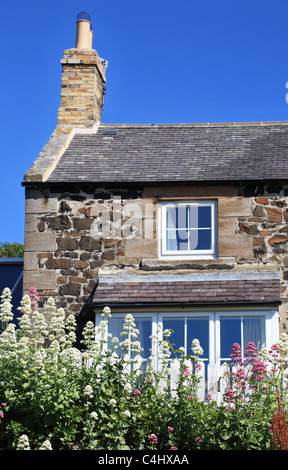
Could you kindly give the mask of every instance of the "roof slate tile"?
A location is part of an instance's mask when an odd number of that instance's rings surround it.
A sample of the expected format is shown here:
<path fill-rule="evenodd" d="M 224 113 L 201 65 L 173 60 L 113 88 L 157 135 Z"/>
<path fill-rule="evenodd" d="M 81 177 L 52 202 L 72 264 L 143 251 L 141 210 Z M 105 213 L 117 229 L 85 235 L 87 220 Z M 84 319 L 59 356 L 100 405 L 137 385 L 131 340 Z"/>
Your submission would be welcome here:
<path fill-rule="evenodd" d="M 225 281 L 187 282 L 145 282 L 133 283 L 117 282 L 113 283 L 113 291 L 110 290 L 111 285 L 105 282 L 99 283 L 94 294 L 93 302 L 94 306 L 101 305 L 126 304 L 132 305 L 139 303 L 181 303 L 185 302 L 192 303 L 210 303 L 257 302 L 280 302 L 280 284 L 279 279 L 268 279 L 258 280 L 249 279 L 251 280 Z"/>
<path fill-rule="evenodd" d="M 75 134 L 68 147 L 61 157 L 56 167 L 49 177 L 47 182 L 151 182 L 184 181 L 188 182 L 215 181 L 288 179 L 288 122 L 283 122 L 261 123 L 189 125 L 101 125 L 95 134 Z M 114 135 L 104 135 L 108 131 L 118 132 Z"/>

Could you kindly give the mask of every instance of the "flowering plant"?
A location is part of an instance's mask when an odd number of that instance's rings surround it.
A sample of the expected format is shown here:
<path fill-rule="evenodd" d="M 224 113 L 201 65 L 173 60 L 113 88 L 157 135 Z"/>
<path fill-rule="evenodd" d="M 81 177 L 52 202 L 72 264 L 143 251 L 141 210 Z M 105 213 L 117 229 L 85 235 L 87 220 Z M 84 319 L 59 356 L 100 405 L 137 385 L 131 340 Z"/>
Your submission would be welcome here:
<path fill-rule="evenodd" d="M 142 347 L 138 339 L 139 334 L 132 315 L 126 316 L 120 338 L 109 338 L 108 325 L 112 314 L 108 306 L 103 309 L 101 321 L 97 329 L 92 321 L 86 323 L 83 332 L 82 349 L 76 348 L 76 320 L 73 314 L 66 316 L 64 310 L 56 308 L 53 298 L 49 298 L 44 311 L 39 311 L 37 305 L 39 295 L 34 287 L 23 298 L 19 307 L 18 329 L 13 322 L 11 295 L 10 289 L 4 289 L 1 297 L 0 312 L 0 394 L 2 402 L 0 420 L 1 426 L 0 449 L 39 449 L 43 450 L 60 449 L 164 449 L 168 450 L 195 449 L 271 449 L 271 424 L 277 413 L 277 389 L 282 403 L 281 412 L 286 413 L 287 390 L 285 386 L 288 351 L 287 336 L 281 335 L 278 343 L 269 351 L 257 350 L 253 343 L 248 343 L 244 359 L 239 345 L 234 344 L 230 363 L 225 376 L 226 385 L 223 392 L 223 402 L 218 404 L 210 393 L 206 395 L 206 400 L 200 400 L 197 394 L 201 372 L 204 365 L 201 359 L 203 352 L 198 340 L 194 339 L 191 345 L 191 354 L 185 354 L 184 348 L 175 351 L 169 341 L 170 331 L 161 332 L 160 339 L 156 333 L 151 339 L 157 344 L 157 358 L 152 355 L 145 363 L 141 358 Z M 175 387 L 171 387 L 171 371 L 175 360 L 179 364 Z"/>

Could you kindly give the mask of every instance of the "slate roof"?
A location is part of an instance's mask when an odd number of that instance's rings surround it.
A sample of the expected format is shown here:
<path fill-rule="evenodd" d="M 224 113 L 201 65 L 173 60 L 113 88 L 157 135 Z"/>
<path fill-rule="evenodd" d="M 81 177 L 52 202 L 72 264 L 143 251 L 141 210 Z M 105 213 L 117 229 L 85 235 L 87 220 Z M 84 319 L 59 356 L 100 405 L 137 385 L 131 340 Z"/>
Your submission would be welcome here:
<path fill-rule="evenodd" d="M 270 123 L 192 124 L 158 125 L 123 125 L 101 124 L 95 134 L 76 133 L 47 180 L 49 182 L 166 182 L 170 181 L 179 182 L 255 180 L 288 179 L 288 122 L 274 122 Z"/>
<path fill-rule="evenodd" d="M 139 304 L 170 304 L 180 303 L 201 304 L 234 303 L 279 303 L 280 299 L 280 283 L 279 279 L 254 279 L 240 280 L 235 279 L 229 281 L 225 280 L 197 281 L 183 281 L 137 282 L 130 281 L 122 282 L 99 282 L 94 294 L 93 301 L 94 306 L 132 305 Z"/>

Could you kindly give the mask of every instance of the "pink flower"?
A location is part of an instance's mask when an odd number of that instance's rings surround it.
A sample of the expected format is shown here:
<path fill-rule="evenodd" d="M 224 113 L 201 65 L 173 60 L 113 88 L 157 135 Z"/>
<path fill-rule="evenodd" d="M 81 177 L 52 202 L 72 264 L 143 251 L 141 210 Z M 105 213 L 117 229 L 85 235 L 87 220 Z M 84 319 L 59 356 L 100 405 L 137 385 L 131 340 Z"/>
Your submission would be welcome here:
<path fill-rule="evenodd" d="M 169 450 L 177 450 L 177 447 L 173 446 L 169 448 L 171 449 Z"/>
<path fill-rule="evenodd" d="M 234 343 L 232 347 L 232 352 L 230 356 L 232 360 L 237 362 L 242 361 L 242 354 L 240 345 L 238 343 Z"/>
<path fill-rule="evenodd" d="M 256 352 L 256 348 L 254 343 L 253 342 L 249 342 L 246 347 L 246 353 L 248 354 L 257 355 Z"/>
<path fill-rule="evenodd" d="M 138 390 L 136 390 L 133 392 L 134 396 L 139 397 L 141 394 L 140 390 L 136 389 Z"/>
<path fill-rule="evenodd" d="M 0 418 L 4 418 L 4 414 L 1 410 L 0 413 Z"/>
<path fill-rule="evenodd" d="M 233 390 L 229 389 L 227 389 L 225 393 L 225 401 L 229 401 L 233 399 L 234 397 L 234 395 Z"/>
<path fill-rule="evenodd" d="M 168 426 L 168 432 L 172 432 L 174 430 L 173 427 Z"/>
<path fill-rule="evenodd" d="M 193 400 L 195 398 L 193 396 L 189 396 L 189 400 Z"/>
<path fill-rule="evenodd" d="M 151 383 L 151 379 L 147 379 L 146 383 L 147 381 L 147 383 Z"/>
<path fill-rule="evenodd" d="M 150 444 L 157 444 L 158 442 L 158 438 L 155 434 L 151 434 L 150 437 Z"/>
<path fill-rule="evenodd" d="M 209 393 L 208 392 L 206 396 L 207 400 L 211 400 L 212 399 L 212 395 Z"/>
<path fill-rule="evenodd" d="M 265 378 L 267 371 L 265 364 L 259 359 L 256 359 L 254 363 L 253 364 L 252 370 L 253 378 L 257 380 L 260 380 Z"/>
<path fill-rule="evenodd" d="M 181 372 L 181 373 L 184 377 L 188 377 L 190 374 L 190 372 L 188 368 L 186 366 Z"/>
<path fill-rule="evenodd" d="M 5 403 L 1 403 L 2 408 L 3 407 L 6 407 L 6 404 Z"/>
<path fill-rule="evenodd" d="M 198 436 L 195 440 L 198 442 L 202 442 L 202 439 L 199 437 Z"/>

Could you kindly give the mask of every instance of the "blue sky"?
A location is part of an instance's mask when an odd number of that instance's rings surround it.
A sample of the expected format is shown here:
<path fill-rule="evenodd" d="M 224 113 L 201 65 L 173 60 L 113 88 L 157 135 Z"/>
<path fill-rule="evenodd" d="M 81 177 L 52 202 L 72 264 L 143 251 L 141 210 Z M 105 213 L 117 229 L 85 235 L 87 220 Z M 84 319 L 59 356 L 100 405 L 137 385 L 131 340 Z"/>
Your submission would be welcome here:
<path fill-rule="evenodd" d="M 133 0 L 106 0 L 102 2 L 86 0 L 52 0 L 46 1 L 0 0 L 1 14 L 1 72 L 0 77 L 1 97 L 0 156 L 1 161 L 0 184 L 1 223 L 0 228 L 0 241 L 24 243 L 24 215 L 25 209 L 24 190 L 21 184 L 25 173 L 34 161 L 56 127 L 58 110 L 60 103 L 61 71 L 60 61 L 64 50 L 75 46 L 76 16 L 81 11 L 87 11 L 91 15 L 94 33 L 93 45 L 100 57 L 108 60 L 107 85 L 103 115 L 103 123 L 146 123 L 279 121 L 288 120 L 288 106 L 286 99 L 288 76 L 288 0 L 204 0 L 200 1 L 188 0 L 146 0 L 142 2 Z"/>

